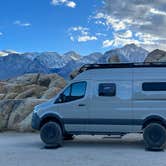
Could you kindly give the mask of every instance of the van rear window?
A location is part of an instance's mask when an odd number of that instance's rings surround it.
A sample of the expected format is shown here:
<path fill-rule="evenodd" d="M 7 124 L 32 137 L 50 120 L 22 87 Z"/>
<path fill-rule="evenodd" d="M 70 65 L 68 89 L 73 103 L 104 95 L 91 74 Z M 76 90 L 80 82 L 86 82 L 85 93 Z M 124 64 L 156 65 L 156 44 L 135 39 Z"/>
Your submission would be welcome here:
<path fill-rule="evenodd" d="M 100 84 L 99 85 L 99 96 L 115 96 L 116 94 L 116 85 L 113 83 L 102 83 Z"/>
<path fill-rule="evenodd" d="M 142 84 L 142 90 L 145 91 L 166 91 L 166 82 L 146 82 Z"/>

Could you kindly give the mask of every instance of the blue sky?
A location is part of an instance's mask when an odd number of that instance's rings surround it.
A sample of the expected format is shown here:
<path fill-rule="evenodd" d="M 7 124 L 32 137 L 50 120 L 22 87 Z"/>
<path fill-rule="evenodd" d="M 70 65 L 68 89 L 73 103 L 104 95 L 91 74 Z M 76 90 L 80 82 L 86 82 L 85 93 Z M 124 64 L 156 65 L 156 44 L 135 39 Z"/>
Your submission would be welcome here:
<path fill-rule="evenodd" d="M 88 19 L 91 14 L 95 11 L 100 4 L 98 0 L 79 0 L 75 1 L 77 5 L 75 8 L 68 7 L 64 5 L 52 5 L 50 0 L 6 0 L 0 2 L 0 32 L 4 33 L 0 37 L 0 50 L 10 49 L 23 52 L 30 51 L 56 51 L 62 53 L 72 50 L 74 50 L 83 54 L 87 54 L 91 52 L 98 51 L 104 51 L 100 42 L 102 41 L 73 42 L 71 41 L 68 32 L 70 27 L 84 26 L 82 27 L 91 26 L 96 29 L 94 25 L 88 24 Z M 18 23 L 27 24 L 27 26 L 25 26 Z"/>
<path fill-rule="evenodd" d="M 113 48 L 121 47 L 126 44 L 134 43 L 148 49 L 159 48 L 165 49 L 166 39 L 165 25 L 166 23 L 166 10 L 165 12 L 166 2 L 162 0 L 158 0 L 156 4 L 151 1 L 147 1 L 147 3 L 141 0 L 137 0 L 132 2 L 128 0 L 124 0 L 122 4 L 120 0 L 64 0 L 4 0 L 0 2 L 0 50 L 12 49 L 21 52 L 27 52 L 36 51 L 40 52 L 45 51 L 55 51 L 61 53 L 61 54 L 72 50 L 84 55 L 94 52 L 104 52 Z M 141 14 L 143 19 L 137 16 Z M 133 11 L 128 9 L 132 7 Z M 130 10 L 133 13 L 129 13 Z"/>

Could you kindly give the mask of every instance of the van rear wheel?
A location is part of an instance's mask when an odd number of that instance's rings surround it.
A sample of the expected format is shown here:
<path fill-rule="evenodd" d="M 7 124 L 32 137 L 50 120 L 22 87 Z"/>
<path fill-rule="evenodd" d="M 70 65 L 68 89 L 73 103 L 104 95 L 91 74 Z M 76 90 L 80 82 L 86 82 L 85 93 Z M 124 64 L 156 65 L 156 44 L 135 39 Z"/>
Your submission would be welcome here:
<path fill-rule="evenodd" d="M 166 131 L 165 127 L 158 123 L 151 123 L 145 127 L 143 132 L 143 136 L 145 144 L 147 150 L 163 150 L 165 148 L 166 142 Z"/>
<path fill-rule="evenodd" d="M 43 125 L 40 131 L 40 135 L 41 139 L 46 145 L 46 147 L 57 147 L 62 146 L 62 141 L 63 139 L 62 132 L 61 128 L 59 124 L 55 122 L 47 122 L 47 123 Z"/>

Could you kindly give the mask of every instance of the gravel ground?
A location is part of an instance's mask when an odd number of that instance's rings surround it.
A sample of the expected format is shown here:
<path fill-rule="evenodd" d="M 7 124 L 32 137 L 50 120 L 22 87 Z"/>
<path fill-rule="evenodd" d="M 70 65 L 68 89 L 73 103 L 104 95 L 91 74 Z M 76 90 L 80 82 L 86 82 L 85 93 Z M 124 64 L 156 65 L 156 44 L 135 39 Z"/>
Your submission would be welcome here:
<path fill-rule="evenodd" d="M 132 134 L 124 136 L 122 139 L 115 139 L 107 137 L 101 136 L 77 136 L 74 141 L 66 141 L 63 147 L 56 149 L 45 149 L 41 141 L 40 142 L 39 134 L 25 133 L 16 133 L 9 132 L 5 133 L 0 133 L 0 166 L 154 166 L 166 166 L 166 152 L 163 151 L 159 152 L 149 152 L 144 150 L 144 146 L 141 135 Z"/>

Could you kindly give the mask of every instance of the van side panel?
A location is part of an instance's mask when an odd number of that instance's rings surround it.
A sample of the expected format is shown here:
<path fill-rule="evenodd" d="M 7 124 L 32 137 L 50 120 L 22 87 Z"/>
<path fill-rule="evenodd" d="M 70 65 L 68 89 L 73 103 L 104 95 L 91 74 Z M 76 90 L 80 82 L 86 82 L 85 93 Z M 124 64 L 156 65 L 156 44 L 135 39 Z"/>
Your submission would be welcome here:
<path fill-rule="evenodd" d="M 163 117 L 161 118 L 165 119 L 166 115 L 166 91 L 144 91 L 142 88 L 143 83 L 147 82 L 166 82 L 166 68 L 134 68 L 133 71 L 133 98 L 132 96 L 133 104 L 134 120 L 136 120 L 136 119 L 140 121 L 140 125 L 134 126 L 133 126 L 134 131 L 137 132 L 141 131 L 142 126 L 141 123 L 145 119 L 148 117 L 153 116 Z"/>

